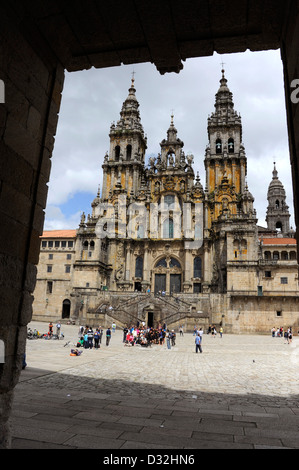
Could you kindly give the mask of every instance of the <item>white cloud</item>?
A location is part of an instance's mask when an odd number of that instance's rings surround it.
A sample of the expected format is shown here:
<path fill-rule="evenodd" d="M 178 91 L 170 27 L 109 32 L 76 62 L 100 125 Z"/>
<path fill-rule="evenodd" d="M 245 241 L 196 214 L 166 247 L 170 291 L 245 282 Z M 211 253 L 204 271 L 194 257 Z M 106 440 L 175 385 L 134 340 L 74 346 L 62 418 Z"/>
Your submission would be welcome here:
<path fill-rule="evenodd" d="M 79 225 L 80 217 L 80 212 L 73 213 L 70 217 L 66 217 L 63 213 L 59 207 L 49 204 L 46 209 L 46 219 L 44 229 L 47 230 L 54 230 L 75 229 Z"/>

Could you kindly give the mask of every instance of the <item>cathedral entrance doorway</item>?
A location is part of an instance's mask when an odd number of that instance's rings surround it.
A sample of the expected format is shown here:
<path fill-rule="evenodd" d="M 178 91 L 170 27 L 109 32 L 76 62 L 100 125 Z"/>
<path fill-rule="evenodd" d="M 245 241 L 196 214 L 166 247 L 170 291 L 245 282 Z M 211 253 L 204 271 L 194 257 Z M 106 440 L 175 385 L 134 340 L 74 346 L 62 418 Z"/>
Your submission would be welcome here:
<path fill-rule="evenodd" d="M 170 274 L 170 293 L 177 293 L 181 292 L 181 274 Z"/>
<path fill-rule="evenodd" d="M 70 318 L 70 310 L 71 304 L 70 300 L 67 299 L 63 301 L 62 310 L 62 319 L 69 318 Z"/>
<path fill-rule="evenodd" d="M 154 268 L 155 282 L 155 289 L 154 287 L 155 294 L 162 293 L 172 294 L 181 292 L 182 282 L 181 283 L 182 275 L 182 270 L 180 262 L 176 258 L 168 256 L 161 259 L 156 263 Z"/>
<path fill-rule="evenodd" d="M 166 274 L 155 274 L 155 293 L 161 293 L 166 291 Z"/>

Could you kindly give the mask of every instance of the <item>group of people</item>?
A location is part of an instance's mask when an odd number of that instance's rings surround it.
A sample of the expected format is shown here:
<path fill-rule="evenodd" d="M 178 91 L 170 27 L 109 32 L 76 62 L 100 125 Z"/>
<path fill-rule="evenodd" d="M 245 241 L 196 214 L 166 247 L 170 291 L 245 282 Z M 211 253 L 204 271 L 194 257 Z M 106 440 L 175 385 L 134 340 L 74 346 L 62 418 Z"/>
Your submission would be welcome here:
<path fill-rule="evenodd" d="M 288 344 L 292 342 L 293 333 L 292 332 L 292 327 L 289 327 L 284 331 L 283 327 L 278 328 L 274 327 L 273 327 L 271 331 L 272 337 L 284 337 L 285 341 L 285 343 L 289 343 Z"/>
<path fill-rule="evenodd" d="M 143 347 L 149 347 L 154 344 L 162 346 L 166 343 L 168 349 L 176 345 L 176 334 L 174 330 L 169 330 L 165 323 L 163 326 L 159 324 L 157 328 L 147 327 L 143 323 L 136 326 L 125 326 L 123 329 L 123 336 L 122 340 L 125 346 L 131 346 L 139 345 Z M 77 347 L 82 347 L 86 349 L 99 349 L 102 343 L 102 339 L 104 332 L 101 326 L 97 327 L 94 331 L 91 326 L 80 326 L 78 335 L 79 335 Z M 195 326 L 193 335 L 195 336 L 195 352 L 198 353 L 198 352 L 202 353 L 202 345 L 203 329 Z M 112 334 L 116 330 L 116 326 L 114 323 L 111 329 L 108 327 L 105 334 L 106 340 L 106 346 L 109 346 Z M 207 334 L 212 334 L 212 336 L 216 337 L 216 328 L 213 326 L 208 329 Z M 179 327 L 180 336 L 183 336 L 183 326 Z M 219 331 L 221 338 L 224 330 L 220 327 Z"/>
<path fill-rule="evenodd" d="M 123 330 L 123 343 L 128 346 L 140 345 L 144 347 L 150 346 L 153 344 L 164 345 L 166 340 L 168 350 L 171 349 L 171 346 L 175 346 L 176 334 L 174 330 L 170 331 L 166 328 L 166 324 L 155 329 L 151 327 L 146 327 L 144 324 L 136 326 L 126 326 Z"/>
<path fill-rule="evenodd" d="M 27 338 L 30 339 L 42 338 L 49 339 L 53 338 L 55 339 L 59 339 L 64 337 L 63 333 L 61 331 L 61 323 L 59 320 L 56 324 L 56 330 L 54 334 L 54 326 L 51 320 L 48 326 L 48 331 L 49 332 L 41 334 L 35 327 L 34 329 L 28 328 L 27 333 Z"/>
<path fill-rule="evenodd" d="M 94 331 L 91 326 L 86 325 L 85 328 L 83 325 L 79 327 L 77 347 L 82 347 L 85 349 L 93 349 L 91 348 L 99 349 L 101 345 L 102 341 L 103 334 L 103 330 L 101 326 L 97 327 Z M 111 338 L 111 329 L 108 327 L 105 334 L 106 338 L 106 346 L 109 346 Z"/>

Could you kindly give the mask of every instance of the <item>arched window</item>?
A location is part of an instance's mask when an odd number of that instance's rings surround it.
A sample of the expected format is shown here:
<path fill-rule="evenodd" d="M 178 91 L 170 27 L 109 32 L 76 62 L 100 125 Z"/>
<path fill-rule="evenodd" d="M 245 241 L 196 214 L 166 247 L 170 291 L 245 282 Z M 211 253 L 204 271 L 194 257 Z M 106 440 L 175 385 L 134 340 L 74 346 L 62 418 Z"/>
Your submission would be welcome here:
<path fill-rule="evenodd" d="M 277 222 L 276 225 L 276 229 L 278 232 L 282 232 L 282 223 L 281 222 Z"/>
<path fill-rule="evenodd" d="M 273 260 L 279 260 L 280 256 L 279 257 L 279 252 L 278 251 L 274 251 L 273 256 Z"/>
<path fill-rule="evenodd" d="M 247 248 L 247 241 L 246 239 L 242 239 L 241 242 L 241 248 L 242 250 L 246 250 Z"/>
<path fill-rule="evenodd" d="M 280 200 L 276 200 L 275 204 L 275 208 L 278 209 L 279 209 L 280 204 L 279 201 Z"/>
<path fill-rule="evenodd" d="M 155 267 L 165 267 L 165 268 L 167 267 L 167 263 L 166 258 L 164 258 L 160 259 L 156 264 Z"/>
<path fill-rule="evenodd" d="M 172 267 L 176 267 L 181 268 L 181 266 L 178 260 L 174 258 L 171 258 L 170 261 L 169 267 L 172 268 Z"/>
<path fill-rule="evenodd" d="M 95 245 L 94 241 L 91 241 L 90 244 L 90 250 L 94 250 L 95 249 Z"/>
<path fill-rule="evenodd" d="M 230 153 L 234 153 L 234 140 L 233 138 L 229 138 L 228 143 L 228 152 Z"/>
<path fill-rule="evenodd" d="M 166 209 L 170 208 L 174 208 L 175 198 L 175 196 L 173 195 L 165 195 L 164 198 L 164 206 Z"/>
<path fill-rule="evenodd" d="M 126 159 L 127 161 L 131 160 L 132 152 L 132 147 L 129 143 L 129 145 L 127 145 L 126 152 Z"/>
<path fill-rule="evenodd" d="M 271 252 L 269 251 L 265 251 L 264 255 L 264 259 L 267 260 L 271 260 Z"/>
<path fill-rule="evenodd" d="M 290 254 L 290 260 L 296 260 L 297 259 L 297 255 L 295 251 L 291 251 Z"/>
<path fill-rule="evenodd" d="M 195 257 L 194 260 L 194 273 L 193 277 L 196 278 L 201 278 L 202 276 L 202 261 L 200 257 Z"/>
<path fill-rule="evenodd" d="M 88 250 L 88 241 L 85 241 L 83 244 L 83 250 Z"/>
<path fill-rule="evenodd" d="M 116 146 L 115 149 L 115 161 L 119 161 L 120 155 L 120 146 Z"/>
<path fill-rule="evenodd" d="M 221 139 L 217 139 L 216 142 L 216 154 L 218 154 L 222 153 L 222 143 Z"/>
<path fill-rule="evenodd" d="M 140 278 L 142 278 L 143 274 L 143 257 L 139 256 L 136 258 L 135 267 L 135 277 Z"/>
<path fill-rule="evenodd" d="M 288 252 L 284 251 L 281 253 L 281 259 L 284 260 L 288 260 Z"/>

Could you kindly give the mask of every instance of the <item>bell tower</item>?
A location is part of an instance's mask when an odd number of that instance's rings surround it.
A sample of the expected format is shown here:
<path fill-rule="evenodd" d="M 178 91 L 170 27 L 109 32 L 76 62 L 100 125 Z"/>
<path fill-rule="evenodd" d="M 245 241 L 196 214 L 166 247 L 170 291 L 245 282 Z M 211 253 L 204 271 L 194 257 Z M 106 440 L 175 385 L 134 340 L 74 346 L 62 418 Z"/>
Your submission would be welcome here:
<path fill-rule="evenodd" d="M 112 123 L 109 134 L 110 140 L 110 149 L 104 158 L 103 171 L 103 184 L 102 201 L 109 201 L 113 195 L 114 191 L 126 193 L 128 197 L 132 196 L 135 197 L 144 175 L 144 168 L 145 154 L 147 146 L 147 140 L 141 122 L 139 110 L 139 104 L 135 95 L 134 78 L 132 78 L 131 85 L 128 96 L 124 102 L 120 114 L 120 118 L 116 124 Z"/>
<path fill-rule="evenodd" d="M 209 202 L 208 219 L 208 227 L 210 228 L 213 221 L 216 221 L 221 214 L 225 213 L 227 217 L 236 216 L 241 207 L 241 200 L 246 188 L 246 158 L 245 151 L 242 141 L 242 130 L 241 117 L 234 109 L 233 96 L 227 85 L 227 81 L 224 70 L 222 70 L 222 77 L 220 81 L 220 87 L 216 95 L 215 110 L 208 119 L 208 133 L 209 143 L 206 149 L 205 161 L 206 177 L 206 184 Z"/>
<path fill-rule="evenodd" d="M 254 280 L 254 271 L 249 273 L 249 265 L 254 264 L 257 257 L 257 241 L 256 212 L 253 206 L 254 199 L 248 188 L 246 180 L 247 166 L 247 160 L 242 139 L 242 129 L 241 116 L 234 110 L 233 96 L 227 85 L 227 80 L 223 69 L 218 92 L 216 93 L 215 110 L 208 119 L 208 133 L 209 143 L 206 149 L 205 160 L 206 178 L 205 201 L 205 226 L 206 246 L 210 247 L 205 252 L 205 265 L 209 267 L 206 277 L 211 292 L 225 293 L 234 289 L 233 267 L 237 267 L 240 271 L 240 276 L 250 275 Z"/>
<path fill-rule="evenodd" d="M 266 219 L 268 229 L 278 232 L 282 234 L 286 235 L 290 232 L 289 221 L 290 217 L 288 204 L 287 206 L 286 201 L 286 193 L 283 185 L 278 178 L 278 173 L 276 169 L 276 165 L 274 161 L 274 168 L 272 174 L 272 180 L 269 185 L 267 194 L 268 204 Z"/>

